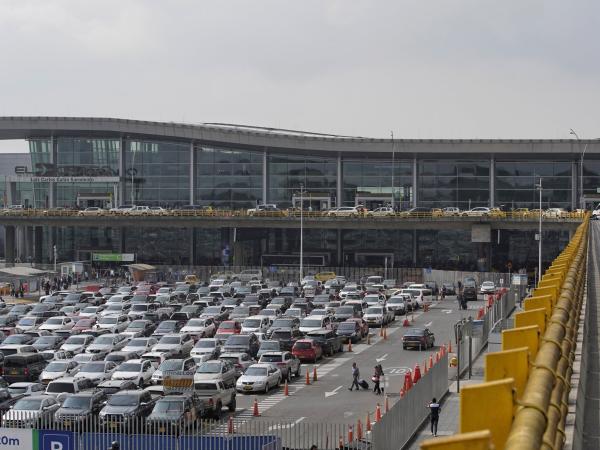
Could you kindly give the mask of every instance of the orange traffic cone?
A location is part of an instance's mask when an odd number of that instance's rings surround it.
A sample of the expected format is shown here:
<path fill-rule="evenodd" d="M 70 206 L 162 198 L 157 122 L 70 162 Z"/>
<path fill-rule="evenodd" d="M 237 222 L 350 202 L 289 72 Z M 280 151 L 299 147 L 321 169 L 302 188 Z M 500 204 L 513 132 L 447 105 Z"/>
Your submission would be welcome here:
<path fill-rule="evenodd" d="M 286 379 L 284 386 L 284 396 L 289 396 L 289 388 L 287 380 Z"/>
<path fill-rule="evenodd" d="M 412 378 L 411 373 L 410 371 L 405 374 L 404 388 L 405 392 L 405 393 L 409 391 L 412 386 Z"/>
<path fill-rule="evenodd" d="M 421 372 L 418 363 L 415 365 L 413 379 L 413 384 L 416 384 L 421 378 Z"/>
<path fill-rule="evenodd" d="M 383 339 L 386 340 L 387 340 L 387 327 L 383 329 Z"/>
<path fill-rule="evenodd" d="M 448 344 L 448 353 L 452 353 L 452 350 L 451 339 Z"/>
<path fill-rule="evenodd" d="M 441 358 L 440 353 L 440 351 L 437 351 L 436 354 L 436 363 L 438 363 L 439 362 Z"/>
<path fill-rule="evenodd" d="M 377 403 L 375 417 L 375 421 L 378 422 L 381 420 L 381 408 L 379 403 Z"/>
<path fill-rule="evenodd" d="M 306 385 L 310 385 L 311 384 L 310 381 L 309 371 L 307 367 L 306 373 L 306 377 L 305 382 Z"/>
<path fill-rule="evenodd" d="M 371 432 L 371 425 L 370 414 L 371 413 L 367 412 L 367 415 L 365 427 L 366 432 Z"/>
<path fill-rule="evenodd" d="M 258 402 L 256 398 L 254 399 L 253 408 L 253 416 L 256 416 L 254 417 L 260 416 L 258 406 Z"/>
<path fill-rule="evenodd" d="M 348 344 L 348 350 L 346 351 L 351 352 L 352 352 L 352 343 L 351 339 L 349 339 Z"/>
<path fill-rule="evenodd" d="M 405 392 L 404 388 L 401 388 L 400 391 L 400 398 L 403 398 L 405 394 Z"/>
<path fill-rule="evenodd" d="M 429 369 L 431 369 L 432 368 L 434 363 L 433 362 L 433 357 L 434 356 L 430 355 L 429 362 Z"/>
<path fill-rule="evenodd" d="M 315 382 L 318 380 L 317 373 L 317 369 L 315 365 L 313 368 L 313 382 Z"/>
<path fill-rule="evenodd" d="M 352 441 L 354 440 L 353 433 L 353 427 L 351 424 L 348 429 L 348 443 L 354 442 Z"/>
<path fill-rule="evenodd" d="M 234 429 L 233 418 L 231 415 L 228 419 L 228 434 L 232 434 L 234 433 Z"/>
<path fill-rule="evenodd" d="M 405 318 L 403 322 L 403 327 L 409 327 L 410 325 L 408 318 Z"/>
<path fill-rule="evenodd" d="M 424 374 L 427 374 L 428 370 L 427 364 L 427 360 L 424 360 L 423 369 L 424 367 Z"/>
<path fill-rule="evenodd" d="M 343 437 L 341 436 L 339 436 L 338 444 L 338 448 L 341 450 L 344 448 L 344 444 Z"/>
<path fill-rule="evenodd" d="M 385 413 L 388 413 L 389 411 L 389 402 L 388 397 L 386 394 L 384 406 L 385 410 Z"/>
<path fill-rule="evenodd" d="M 383 337 L 383 327 L 384 329 L 383 325 L 381 325 L 379 335 L 381 337 Z"/>
<path fill-rule="evenodd" d="M 363 437 L 362 424 L 360 419 L 358 419 L 357 426 L 357 439 L 358 441 L 362 441 Z"/>

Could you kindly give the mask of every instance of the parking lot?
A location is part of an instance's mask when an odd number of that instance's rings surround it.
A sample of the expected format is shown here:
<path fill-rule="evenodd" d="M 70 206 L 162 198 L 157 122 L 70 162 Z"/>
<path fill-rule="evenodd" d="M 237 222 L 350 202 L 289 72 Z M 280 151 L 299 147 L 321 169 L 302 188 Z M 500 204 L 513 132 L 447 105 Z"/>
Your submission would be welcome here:
<path fill-rule="evenodd" d="M 4 426 L 20 426 L 33 422 L 21 420 L 32 417 L 46 426 L 72 426 L 75 405 L 80 424 L 91 422 L 103 429 L 135 423 L 137 427 L 173 421 L 172 404 L 179 413 L 177 427 L 187 427 L 197 420 L 234 417 L 236 422 L 289 420 L 293 423 L 337 423 L 373 417 L 378 403 L 384 408 L 386 397 L 390 407 L 398 399 L 405 373 L 424 363 L 453 338 L 453 323 L 469 315 L 476 316 L 483 299 L 468 302 L 468 310 L 461 309 L 455 295 L 440 299 L 438 286 L 406 283 L 374 276 L 352 282 L 329 272 L 321 274 L 326 283 L 308 275 L 301 284 L 262 281 L 252 270 L 202 281 L 190 274 L 185 282 L 112 286 L 90 285 L 77 291 L 56 291 L 32 303 L 9 301 L 0 311 L 3 400 L 0 406 Z M 402 340 L 407 331 L 422 333 L 429 329 L 435 340 L 431 349 L 406 348 Z M 369 388 L 351 392 L 352 364 L 357 363 L 361 379 L 367 380 Z M 383 367 L 382 395 L 374 394 L 372 377 L 378 363 Z M 284 394 L 287 379 L 289 395 Z"/>

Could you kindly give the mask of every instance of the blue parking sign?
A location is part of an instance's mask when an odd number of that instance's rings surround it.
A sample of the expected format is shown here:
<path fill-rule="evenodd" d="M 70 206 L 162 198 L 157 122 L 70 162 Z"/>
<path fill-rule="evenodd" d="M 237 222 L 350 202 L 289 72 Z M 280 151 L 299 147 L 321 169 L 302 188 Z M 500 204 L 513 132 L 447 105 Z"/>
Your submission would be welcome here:
<path fill-rule="evenodd" d="M 68 431 L 38 430 L 39 450 L 76 450 L 76 440 L 73 433 Z"/>

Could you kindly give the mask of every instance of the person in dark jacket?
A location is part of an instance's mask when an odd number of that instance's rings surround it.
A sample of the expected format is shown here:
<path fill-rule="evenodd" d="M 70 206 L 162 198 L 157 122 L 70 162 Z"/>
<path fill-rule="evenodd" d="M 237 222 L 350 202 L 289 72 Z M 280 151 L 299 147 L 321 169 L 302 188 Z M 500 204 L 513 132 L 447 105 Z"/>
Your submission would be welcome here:
<path fill-rule="evenodd" d="M 348 388 L 351 392 L 355 386 L 357 391 L 360 390 L 359 380 L 360 376 L 360 372 L 356 363 L 357 362 L 353 362 L 352 365 L 352 382 L 351 387 Z"/>
<path fill-rule="evenodd" d="M 430 414 L 431 432 L 433 436 L 437 436 L 438 420 L 439 422 L 440 405 L 434 397 L 428 407 L 430 410 Z"/>

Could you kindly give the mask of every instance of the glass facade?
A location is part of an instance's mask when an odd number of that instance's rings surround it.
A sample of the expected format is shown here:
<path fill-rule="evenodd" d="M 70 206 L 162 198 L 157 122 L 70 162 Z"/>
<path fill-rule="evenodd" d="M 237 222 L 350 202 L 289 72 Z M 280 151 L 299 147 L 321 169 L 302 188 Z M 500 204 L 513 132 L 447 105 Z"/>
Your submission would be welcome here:
<path fill-rule="evenodd" d="M 360 203 L 369 208 L 380 206 L 391 203 L 392 191 L 395 195 L 394 204 L 402 209 L 410 209 L 413 195 L 412 186 L 413 181 L 412 174 L 413 162 L 399 159 L 380 159 L 354 158 L 352 159 L 344 159 L 342 163 L 343 193 L 343 204 L 347 206 L 353 206 Z"/>
<path fill-rule="evenodd" d="M 253 207 L 258 203 L 262 203 L 262 171 L 263 156 L 262 152 L 254 152 L 245 150 L 208 147 L 204 146 L 196 150 L 195 172 L 196 180 L 196 194 L 195 203 L 199 205 L 230 209 L 240 209 Z"/>
<path fill-rule="evenodd" d="M 539 179 L 542 178 L 542 208 L 557 207 L 562 207 L 569 210 L 571 206 L 571 184 L 572 166 L 570 161 L 538 161 L 495 161 L 496 175 L 495 181 L 496 193 L 496 205 L 503 205 L 508 210 L 522 207 L 534 209 L 539 207 L 539 193 L 534 186 L 539 183 Z"/>
<path fill-rule="evenodd" d="M 60 137 L 56 139 L 56 166 L 58 171 L 57 176 L 119 176 L 119 169 L 120 139 L 108 139 L 70 138 Z"/>
<path fill-rule="evenodd" d="M 55 233 L 55 239 L 57 250 L 57 261 L 82 261 L 91 260 L 91 253 L 96 251 L 107 252 L 119 252 L 119 248 L 121 240 L 121 230 L 118 228 L 102 227 L 59 227 L 51 228 L 45 227 L 47 237 L 50 237 L 51 233 Z M 52 262 L 52 255 L 48 248 L 44 245 L 44 260 L 48 262 Z"/>
<path fill-rule="evenodd" d="M 175 207 L 189 204 L 190 194 L 190 144 L 154 141 L 127 141 L 125 156 L 125 172 L 124 176 L 125 188 L 125 195 L 121 202 L 141 205 Z"/>
<path fill-rule="evenodd" d="M 299 194 L 302 186 L 308 194 L 330 199 L 332 205 L 335 204 L 337 172 L 337 158 L 324 158 L 313 156 L 281 155 L 268 155 L 268 203 L 274 203 L 283 208 L 291 207 L 293 196 Z"/>
<path fill-rule="evenodd" d="M 600 187 L 600 160 L 588 158 L 585 158 L 583 166 L 583 191 L 584 195 L 594 197 L 598 197 L 598 190 Z M 579 169 L 577 172 L 577 176 L 581 175 L 580 174 Z"/>
<path fill-rule="evenodd" d="M 458 207 L 462 210 L 480 206 L 490 206 L 490 193 L 489 189 L 490 160 L 455 160 L 439 159 L 437 160 L 419 160 L 418 193 L 417 199 L 420 206 L 439 208 L 450 206 Z"/>

